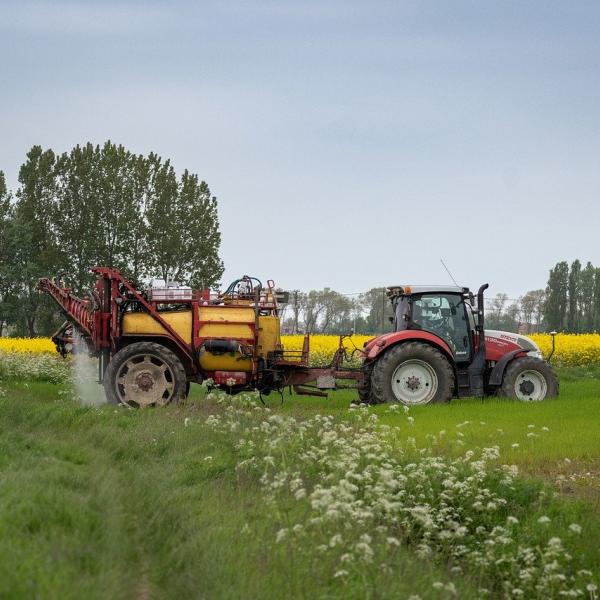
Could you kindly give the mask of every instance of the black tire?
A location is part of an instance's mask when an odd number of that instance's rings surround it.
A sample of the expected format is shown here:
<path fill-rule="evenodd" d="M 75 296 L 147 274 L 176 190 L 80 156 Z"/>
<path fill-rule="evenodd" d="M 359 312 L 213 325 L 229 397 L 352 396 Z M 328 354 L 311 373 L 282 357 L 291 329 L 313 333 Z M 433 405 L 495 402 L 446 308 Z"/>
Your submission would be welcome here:
<path fill-rule="evenodd" d="M 558 379 L 550 364 L 543 360 L 533 357 L 527 356 L 514 359 L 508 366 L 504 374 L 502 384 L 498 390 L 498 395 L 523 401 L 540 401 L 546 398 L 559 396 L 559 384 Z M 543 377 L 544 384 L 540 384 Z M 545 384 L 545 393 L 543 393 Z"/>
<path fill-rule="evenodd" d="M 373 396 L 371 386 L 371 381 L 373 365 L 371 364 L 367 366 L 363 366 L 363 370 L 365 377 L 363 381 L 359 385 L 357 389 L 360 403 L 369 404 L 375 404 L 376 402 Z"/>
<path fill-rule="evenodd" d="M 186 398 L 189 389 L 185 370 L 180 360 L 173 351 L 160 344 L 152 342 L 137 342 L 125 346 L 112 357 L 104 376 L 103 383 L 107 399 L 109 403 L 126 405 L 135 408 L 150 406 L 162 406 L 172 402 L 178 402 Z"/>
<path fill-rule="evenodd" d="M 371 380 L 371 389 L 374 400 L 379 403 L 392 402 L 398 402 L 409 405 L 448 402 L 453 395 L 455 384 L 454 372 L 447 358 L 441 352 L 430 345 L 418 342 L 407 342 L 391 348 L 378 358 L 373 368 Z M 429 374 L 431 381 L 431 389 L 435 389 L 431 397 L 425 396 L 422 401 L 415 402 L 417 392 L 426 394 L 427 378 L 407 377 L 406 381 L 397 380 L 392 382 L 398 368 L 404 364 L 407 369 L 411 365 L 418 365 L 419 369 L 423 369 Z M 407 390 L 404 397 L 396 394 L 408 389 L 405 384 L 416 386 L 413 391 L 415 396 L 410 396 Z"/>

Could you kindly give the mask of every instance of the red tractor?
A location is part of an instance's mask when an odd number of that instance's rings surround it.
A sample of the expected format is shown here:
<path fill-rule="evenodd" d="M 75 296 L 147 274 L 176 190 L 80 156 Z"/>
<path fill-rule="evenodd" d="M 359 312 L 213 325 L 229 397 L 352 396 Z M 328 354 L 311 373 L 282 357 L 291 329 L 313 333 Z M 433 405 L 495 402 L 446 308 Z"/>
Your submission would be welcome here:
<path fill-rule="evenodd" d="M 358 390 L 362 401 L 374 403 L 396 401 L 409 405 L 446 402 L 453 397 L 480 397 L 486 395 L 499 395 L 526 401 L 538 401 L 558 394 L 559 386 L 557 378 L 550 364 L 543 360 L 539 347 L 526 336 L 505 332 L 484 329 L 484 292 L 489 285 L 485 284 L 480 288 L 476 298 L 466 287 L 425 287 L 393 286 L 388 289 L 388 295 L 392 303 L 394 331 L 374 338 L 365 345 L 364 369 L 367 375 Z"/>
<path fill-rule="evenodd" d="M 39 287 L 56 301 L 67 320 L 53 338 L 61 354 L 67 352 L 78 336 L 91 355 L 99 358 L 99 382 L 103 384 L 109 401 L 135 407 L 160 406 L 186 397 L 190 383 L 208 380 L 232 393 L 256 389 L 263 395 L 290 387 L 300 394 L 324 395 L 342 380 L 357 387 L 362 401 L 370 403 L 399 402 L 409 405 L 445 402 L 454 397 L 501 395 L 531 402 L 558 394 L 558 381 L 550 365 L 542 359 L 540 349 L 527 337 L 504 332 L 484 331 L 483 294 L 488 285 L 481 286 L 476 299 L 467 288 L 453 287 L 443 288 L 394 286 L 387 289 L 394 311 L 394 332 L 375 337 L 357 351 L 362 359 L 361 367 L 345 366 L 346 352 L 342 342 L 328 367 L 310 367 L 309 336 L 305 337 L 302 351 L 288 351 L 281 345 L 278 296 L 271 280 L 264 287 L 258 279 L 246 276 L 232 283 L 223 294 L 196 291 L 184 286 L 161 286 L 140 291 L 117 270 L 95 266 L 96 285 L 81 299 L 59 279 L 40 279 Z"/>

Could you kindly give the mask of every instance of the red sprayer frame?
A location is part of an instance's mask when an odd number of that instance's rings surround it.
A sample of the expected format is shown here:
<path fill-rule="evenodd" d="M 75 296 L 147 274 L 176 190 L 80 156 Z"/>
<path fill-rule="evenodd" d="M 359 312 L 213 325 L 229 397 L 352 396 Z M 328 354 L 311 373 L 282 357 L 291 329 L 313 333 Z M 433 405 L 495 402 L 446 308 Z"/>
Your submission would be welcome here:
<path fill-rule="evenodd" d="M 165 301 L 154 301 L 138 290 L 117 270 L 105 267 L 93 267 L 91 271 L 97 275 L 97 280 L 85 299 L 75 296 L 70 288 L 63 285 L 60 277 L 40 279 L 38 287 L 42 291 L 49 293 L 58 304 L 68 321 L 52 338 L 63 353 L 69 339 L 64 333 L 69 324 L 81 333 L 91 353 L 99 357 L 99 378 L 101 382 L 112 355 L 119 350 L 122 340 L 121 309 L 124 303 L 135 302 L 165 330 L 170 343 L 175 345 L 190 381 L 199 381 L 207 375 L 201 372 L 198 357 L 200 348 L 208 338 L 200 337 L 199 305 L 206 305 L 209 299 L 205 292 L 193 292 L 189 299 L 176 299 L 176 304 L 189 305 L 192 312 L 191 344 L 186 342 L 162 316 L 157 306 Z M 309 367 L 309 336 L 305 336 L 302 352 L 276 351 L 270 360 L 267 370 L 275 375 L 276 389 L 292 386 L 298 394 L 325 395 L 321 390 L 334 389 L 336 379 L 354 380 L 357 384 L 363 380 L 365 375 L 362 369 L 341 369 L 346 356 L 342 336 L 339 347 L 330 365 L 323 367 Z M 255 320 L 248 322 L 253 338 L 239 341 L 252 347 L 253 370 L 247 387 L 259 386 L 262 382 L 257 353 L 259 309 L 277 310 L 277 301 L 263 302 L 258 296 L 252 301 L 255 308 Z M 274 294 L 273 283 L 268 281 L 268 290 Z M 305 386 L 314 381 L 316 386 Z"/>

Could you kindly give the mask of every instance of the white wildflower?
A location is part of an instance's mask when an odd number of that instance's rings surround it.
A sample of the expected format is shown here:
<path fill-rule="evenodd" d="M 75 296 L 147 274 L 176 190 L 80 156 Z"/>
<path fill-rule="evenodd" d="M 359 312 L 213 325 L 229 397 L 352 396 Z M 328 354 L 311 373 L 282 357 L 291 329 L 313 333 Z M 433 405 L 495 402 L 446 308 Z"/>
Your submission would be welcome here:
<path fill-rule="evenodd" d="M 551 520 L 547 515 L 546 517 L 545 515 L 538 518 L 538 523 L 544 525 L 546 525 L 551 522 Z"/>
<path fill-rule="evenodd" d="M 287 528 L 282 528 L 277 532 L 276 539 L 276 543 L 278 543 L 282 541 L 287 536 L 288 532 Z"/>
<path fill-rule="evenodd" d="M 306 497 L 306 490 L 303 488 L 299 488 L 294 492 L 294 496 L 296 500 L 300 500 L 305 497 Z"/>
<path fill-rule="evenodd" d="M 572 533 L 579 534 L 582 532 L 582 528 L 579 524 L 573 523 L 569 525 L 569 529 Z"/>

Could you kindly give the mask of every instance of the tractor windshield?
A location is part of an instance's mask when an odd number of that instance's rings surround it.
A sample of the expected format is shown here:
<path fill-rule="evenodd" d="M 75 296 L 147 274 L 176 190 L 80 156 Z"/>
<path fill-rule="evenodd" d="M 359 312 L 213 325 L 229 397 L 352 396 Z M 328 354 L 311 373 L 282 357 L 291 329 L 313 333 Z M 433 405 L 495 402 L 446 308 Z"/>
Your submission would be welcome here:
<path fill-rule="evenodd" d="M 401 298 L 396 307 L 396 317 L 397 329 L 421 329 L 437 335 L 446 341 L 454 353 L 457 360 L 469 360 L 471 352 L 470 345 L 470 329 L 462 296 L 457 294 L 435 293 L 415 295 L 410 297 L 410 303 L 408 297 Z"/>

